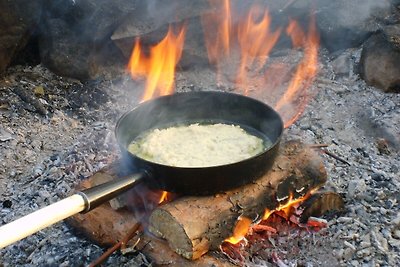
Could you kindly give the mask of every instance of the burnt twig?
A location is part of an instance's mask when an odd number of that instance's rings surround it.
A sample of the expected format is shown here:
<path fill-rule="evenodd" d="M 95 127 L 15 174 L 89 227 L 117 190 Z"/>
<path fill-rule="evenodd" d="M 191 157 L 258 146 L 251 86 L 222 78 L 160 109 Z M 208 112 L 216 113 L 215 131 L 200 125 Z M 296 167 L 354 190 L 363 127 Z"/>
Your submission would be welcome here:
<path fill-rule="evenodd" d="M 14 87 L 13 90 L 13 92 L 17 95 L 25 102 L 32 105 L 36 110 L 39 114 L 43 115 L 47 115 L 48 111 L 47 110 L 43 105 L 34 95 L 27 92 L 26 89 L 19 87 Z"/>
<path fill-rule="evenodd" d="M 320 151 L 325 154 L 341 162 L 350 166 L 351 166 L 351 163 L 350 163 L 344 159 L 326 150 L 322 149 Z"/>
<path fill-rule="evenodd" d="M 104 262 L 107 258 L 117 250 L 120 249 L 125 249 L 128 242 L 131 239 L 135 236 L 136 231 L 140 228 L 141 224 L 142 223 L 138 222 L 133 225 L 133 226 L 128 232 L 126 236 L 120 241 L 110 248 L 105 252 L 97 259 L 91 263 L 90 263 L 89 267 L 94 267 L 99 265 Z"/>
<path fill-rule="evenodd" d="M 313 145 L 309 145 L 309 147 L 314 149 L 315 148 L 325 148 L 329 146 L 329 144 L 311 144 Z"/>

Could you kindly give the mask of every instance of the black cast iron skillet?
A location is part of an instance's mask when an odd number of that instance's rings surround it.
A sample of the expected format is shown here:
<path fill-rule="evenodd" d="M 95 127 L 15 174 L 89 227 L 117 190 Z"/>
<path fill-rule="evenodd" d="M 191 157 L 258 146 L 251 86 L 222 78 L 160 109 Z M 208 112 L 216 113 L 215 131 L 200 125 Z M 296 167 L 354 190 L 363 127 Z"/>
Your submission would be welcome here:
<path fill-rule="evenodd" d="M 136 173 L 121 179 L 100 185 L 80 192 L 1 227 L 0 228 L 0 249 L 12 243 L 79 212 L 85 212 L 90 210 L 141 182 L 146 182 L 150 187 L 187 195 L 202 195 L 211 194 L 227 190 L 251 182 L 263 175 L 271 166 L 277 153 L 281 135 L 283 131 L 283 124 L 279 115 L 270 106 L 251 98 L 235 94 L 219 92 L 189 92 L 160 97 L 141 104 L 121 117 L 117 124 L 115 134 L 124 156 L 136 170 Z M 147 161 L 129 152 L 127 148 L 131 141 L 146 131 L 156 128 L 162 128 L 170 126 L 197 123 L 225 123 L 239 125 L 246 130 L 266 140 L 270 139 L 271 143 L 262 153 L 251 158 L 231 164 L 200 168 L 184 168 L 169 166 Z"/>
<path fill-rule="evenodd" d="M 271 167 L 278 149 L 280 139 L 283 129 L 283 124 L 279 115 L 270 107 L 263 103 L 251 98 L 235 94 L 209 91 L 211 92 L 198 92 L 180 93 L 159 98 L 142 104 L 127 113 L 118 121 L 115 132 L 117 140 L 125 157 L 143 173 L 143 177 L 149 186 L 171 192 L 189 195 L 207 195 L 227 190 L 250 182 L 261 176 Z M 207 123 L 223 123 L 239 125 L 246 130 L 266 140 L 270 140 L 271 144 L 263 153 L 248 159 L 236 163 L 218 166 L 197 168 L 183 168 L 159 164 L 145 160 L 127 151 L 127 148 L 131 141 L 143 133 L 155 128 L 164 128 L 168 126 L 189 124 L 194 122 Z"/>

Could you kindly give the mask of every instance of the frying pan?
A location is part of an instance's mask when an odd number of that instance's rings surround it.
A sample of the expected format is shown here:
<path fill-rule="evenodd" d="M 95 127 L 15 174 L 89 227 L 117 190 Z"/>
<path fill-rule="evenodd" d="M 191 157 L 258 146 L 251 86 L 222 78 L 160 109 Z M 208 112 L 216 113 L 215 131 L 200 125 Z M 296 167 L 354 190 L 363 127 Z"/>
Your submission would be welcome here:
<path fill-rule="evenodd" d="M 109 200 L 140 182 L 146 182 L 149 187 L 186 195 L 204 195 L 216 193 L 240 186 L 249 183 L 262 176 L 271 166 L 276 156 L 283 128 L 283 123 L 278 113 L 264 103 L 254 99 L 236 94 L 210 91 L 208 92 L 189 92 L 160 97 L 143 103 L 123 115 L 117 123 L 115 131 L 116 137 L 124 158 L 128 161 L 135 173 L 123 178 L 100 185 L 80 192 L 1 227 L 0 228 L 0 248 L 4 247 L 68 217 L 80 212 L 86 212 Z M 127 150 L 128 145 L 137 137 L 143 133 L 152 129 L 178 125 L 183 125 L 193 123 L 222 123 L 238 125 L 247 131 L 271 143 L 263 152 L 255 156 L 235 163 L 208 167 L 178 167 L 165 165 L 145 160 Z"/>

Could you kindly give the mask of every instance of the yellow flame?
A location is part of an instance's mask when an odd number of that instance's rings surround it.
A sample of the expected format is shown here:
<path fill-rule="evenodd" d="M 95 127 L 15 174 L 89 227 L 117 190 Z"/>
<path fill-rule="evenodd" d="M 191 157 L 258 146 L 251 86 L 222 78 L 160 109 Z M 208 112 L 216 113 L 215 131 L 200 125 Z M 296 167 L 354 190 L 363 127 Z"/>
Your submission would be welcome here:
<path fill-rule="evenodd" d="M 232 236 L 224 240 L 224 242 L 227 242 L 232 244 L 236 244 L 243 240 L 248 232 L 250 228 L 252 221 L 248 218 L 242 216 L 240 217 L 239 217 L 234 228 Z"/>
<path fill-rule="evenodd" d="M 202 16 L 203 28 L 206 46 L 210 63 L 216 65 L 217 75 L 217 83 L 221 83 L 224 72 L 229 80 L 235 80 L 236 86 L 246 95 L 250 94 L 249 88 L 271 88 L 270 92 L 261 94 L 268 96 L 268 103 L 274 106 L 284 119 L 285 127 L 289 126 L 295 122 L 303 112 L 310 98 L 307 91 L 317 73 L 319 39 L 315 24 L 315 17 L 311 17 L 308 33 L 304 32 L 297 21 L 290 19 L 286 29 L 286 34 L 291 38 L 293 47 L 304 50 L 303 58 L 298 65 L 292 76 L 285 91 L 276 90 L 276 82 L 280 86 L 287 82 L 285 75 L 286 71 L 270 74 L 269 70 L 279 69 L 268 63 L 269 56 L 273 48 L 277 43 L 282 31 L 280 26 L 274 30 L 271 29 L 272 20 L 266 7 L 258 4 L 253 5 L 247 10 L 238 12 L 228 0 L 209 0 L 211 5 L 215 11 Z M 232 18 L 244 16 L 237 23 L 233 23 Z M 233 71 L 236 77 L 229 77 Z"/>
<path fill-rule="evenodd" d="M 274 210 L 265 209 L 264 213 L 262 221 L 263 220 L 267 220 L 274 212 L 279 211 L 283 211 L 288 217 L 290 214 L 291 208 L 295 205 L 303 202 L 306 200 L 319 189 L 319 186 L 308 191 L 305 195 L 295 199 L 293 193 L 290 193 L 287 201 L 283 204 L 279 204 L 279 206 Z"/>
<path fill-rule="evenodd" d="M 158 204 L 160 204 L 168 200 L 169 198 L 169 192 L 165 191 L 162 191 L 162 193 L 159 200 Z"/>
<path fill-rule="evenodd" d="M 168 32 L 163 40 L 150 48 L 149 56 L 143 52 L 142 46 L 139 39 L 136 39 L 131 57 L 127 67 L 130 72 L 133 79 L 136 79 L 144 77 L 146 78 L 146 86 L 142 101 L 148 100 L 156 96 L 171 94 L 173 91 L 175 71 L 175 68 L 181 57 L 182 53 L 186 28 L 183 26 L 179 29 L 177 34 L 175 34 L 173 29 L 170 25 Z"/>
<path fill-rule="evenodd" d="M 313 15 L 310 21 L 309 31 L 305 43 L 305 48 L 304 56 L 302 60 L 297 67 L 296 71 L 293 78 L 291 80 L 287 89 L 284 94 L 277 103 L 275 107 L 281 114 L 285 120 L 285 127 L 287 127 L 294 123 L 300 116 L 303 112 L 308 101 L 306 96 L 300 103 L 296 111 L 298 111 L 289 119 L 286 113 L 285 105 L 292 103 L 295 100 L 299 98 L 300 94 L 307 95 L 302 91 L 308 89 L 312 82 L 313 82 L 318 70 L 318 59 L 319 37 L 316 28 L 315 18 Z"/>

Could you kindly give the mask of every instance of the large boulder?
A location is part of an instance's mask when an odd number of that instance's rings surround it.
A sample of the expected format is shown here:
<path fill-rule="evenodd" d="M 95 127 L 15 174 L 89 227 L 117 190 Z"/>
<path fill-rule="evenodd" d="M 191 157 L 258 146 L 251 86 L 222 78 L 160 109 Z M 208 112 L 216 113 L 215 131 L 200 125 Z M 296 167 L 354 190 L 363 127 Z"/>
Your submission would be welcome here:
<path fill-rule="evenodd" d="M 379 88 L 387 92 L 395 92 L 400 93 L 400 24 L 385 27 L 383 30 L 375 34 L 368 39 L 364 45 L 361 55 L 359 68 L 361 76 L 368 84 Z"/>
<path fill-rule="evenodd" d="M 165 37 L 169 25 L 181 25 L 185 24 L 187 29 L 185 37 L 184 51 L 182 61 L 186 61 L 191 59 L 201 60 L 201 57 L 205 55 L 205 51 L 202 26 L 200 20 L 200 16 L 211 9 L 207 0 L 188 1 L 186 0 L 151 0 L 141 2 L 137 9 L 129 14 L 114 32 L 111 38 L 127 59 L 129 58 L 136 38 L 140 38 L 145 44 L 153 44 L 158 43 L 161 39 Z"/>
<path fill-rule="evenodd" d="M 43 0 L 37 0 L 33 1 L 29 0 L 0 0 L 0 73 L 3 72 L 10 63 L 17 52 L 25 46 L 31 34 L 36 28 L 36 27 L 39 22 L 42 10 Z"/>
<path fill-rule="evenodd" d="M 123 58 L 119 51 L 113 44 L 110 39 L 112 33 L 126 15 L 130 12 L 135 9 L 136 1 L 128 0 L 118 0 L 114 1 L 102 0 L 83 0 L 77 1 L 47 0 L 46 11 L 43 16 L 40 32 L 39 43 L 40 56 L 43 64 L 57 74 L 74 78 L 81 80 L 93 79 L 102 74 L 105 69 L 121 62 Z"/>
<path fill-rule="evenodd" d="M 382 27 L 382 25 L 386 24 L 386 20 L 392 12 L 392 4 L 388 1 L 366 0 L 296 0 L 287 11 L 292 16 L 300 18 L 307 16 L 315 10 L 317 24 L 321 37 L 322 45 L 331 52 L 352 47 L 358 47 L 372 34 Z"/>

